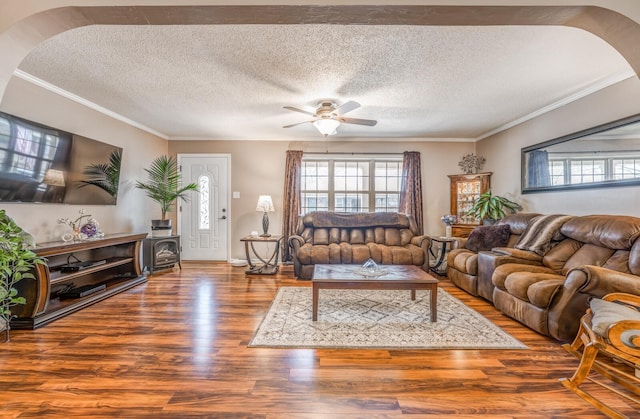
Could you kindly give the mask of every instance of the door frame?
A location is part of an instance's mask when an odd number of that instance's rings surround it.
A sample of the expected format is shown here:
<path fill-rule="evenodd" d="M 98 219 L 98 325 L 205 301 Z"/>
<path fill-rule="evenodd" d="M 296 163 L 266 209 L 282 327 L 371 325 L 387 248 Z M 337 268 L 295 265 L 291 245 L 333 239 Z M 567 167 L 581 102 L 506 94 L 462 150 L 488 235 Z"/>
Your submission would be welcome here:
<path fill-rule="evenodd" d="M 231 189 L 231 153 L 177 153 L 177 160 L 178 162 L 180 175 L 182 176 L 182 158 L 187 158 L 192 157 L 196 158 L 200 157 L 223 158 L 227 159 L 227 171 L 226 175 L 227 179 L 227 194 L 226 198 L 228 203 L 227 216 L 227 220 L 228 222 L 226 238 L 227 244 L 227 258 L 226 262 L 229 263 L 231 259 L 231 219 L 232 221 L 231 198 L 232 194 Z M 177 210 L 177 225 L 178 223 L 177 231 L 178 235 L 181 235 L 181 226 L 182 210 Z"/>

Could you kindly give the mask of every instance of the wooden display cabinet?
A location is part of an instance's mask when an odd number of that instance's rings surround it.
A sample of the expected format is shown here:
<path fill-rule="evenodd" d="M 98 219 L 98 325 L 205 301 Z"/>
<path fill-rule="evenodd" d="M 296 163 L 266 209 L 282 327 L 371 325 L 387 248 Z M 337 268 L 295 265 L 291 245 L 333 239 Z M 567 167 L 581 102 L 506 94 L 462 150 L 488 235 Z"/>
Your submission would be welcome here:
<path fill-rule="evenodd" d="M 141 243 L 147 234 L 118 234 L 108 235 L 101 239 L 78 242 L 54 242 L 38 244 L 33 251 L 46 260 L 46 265 L 37 265 L 35 269 L 35 279 L 23 279 L 15 285 L 19 295 L 24 296 L 28 302 L 24 305 L 13 306 L 13 311 L 16 316 L 11 322 L 11 327 L 17 329 L 34 329 L 61 317 L 147 281 L 146 276 L 142 275 L 140 264 Z M 72 265 L 85 261 L 85 266 Z"/>
<path fill-rule="evenodd" d="M 486 173 L 469 174 L 449 175 L 451 186 L 450 192 L 451 206 L 451 214 L 456 215 L 459 221 L 452 225 L 452 235 L 455 237 L 467 237 L 474 228 L 481 224 L 481 220 L 468 216 L 467 213 L 472 206 L 475 200 L 483 193 L 487 192 L 490 188 L 490 178 L 493 172 L 484 172 Z"/>

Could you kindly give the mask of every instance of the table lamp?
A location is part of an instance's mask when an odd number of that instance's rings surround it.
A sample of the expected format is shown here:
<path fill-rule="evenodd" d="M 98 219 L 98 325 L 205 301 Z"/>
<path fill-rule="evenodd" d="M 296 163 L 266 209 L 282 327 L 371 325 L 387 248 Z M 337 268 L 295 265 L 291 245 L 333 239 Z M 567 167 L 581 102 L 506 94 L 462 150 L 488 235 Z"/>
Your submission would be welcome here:
<path fill-rule="evenodd" d="M 260 195 L 257 204 L 256 211 L 263 211 L 263 218 L 262 222 L 263 228 L 263 234 L 259 235 L 262 237 L 268 237 L 272 236 L 268 233 L 269 224 L 269 220 L 267 212 L 274 212 L 275 210 L 273 204 L 272 199 L 270 195 Z"/>

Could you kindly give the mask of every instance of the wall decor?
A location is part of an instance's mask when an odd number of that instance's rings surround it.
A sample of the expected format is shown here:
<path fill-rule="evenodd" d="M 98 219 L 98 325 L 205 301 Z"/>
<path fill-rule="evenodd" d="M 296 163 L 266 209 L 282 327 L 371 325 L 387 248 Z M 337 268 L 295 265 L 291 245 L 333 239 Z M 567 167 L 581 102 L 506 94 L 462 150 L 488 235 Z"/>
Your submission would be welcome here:
<path fill-rule="evenodd" d="M 485 157 L 475 155 L 474 153 L 464 154 L 458 165 L 462 169 L 465 174 L 469 174 L 478 173 L 483 167 L 486 161 Z"/>
<path fill-rule="evenodd" d="M 549 191 L 634 185 L 640 184 L 640 113 L 632 116 L 570 134 L 537 144 L 523 148 L 521 152 L 521 181 L 522 193 L 548 192 Z"/>
<path fill-rule="evenodd" d="M 62 240 L 66 242 L 72 242 L 83 241 L 93 239 L 97 239 L 105 237 L 103 231 L 99 229 L 99 222 L 89 214 L 85 214 L 84 208 L 78 211 L 80 215 L 74 220 L 67 218 L 59 218 L 57 221 L 58 224 L 68 224 L 72 229 L 72 231 L 62 235 Z"/>

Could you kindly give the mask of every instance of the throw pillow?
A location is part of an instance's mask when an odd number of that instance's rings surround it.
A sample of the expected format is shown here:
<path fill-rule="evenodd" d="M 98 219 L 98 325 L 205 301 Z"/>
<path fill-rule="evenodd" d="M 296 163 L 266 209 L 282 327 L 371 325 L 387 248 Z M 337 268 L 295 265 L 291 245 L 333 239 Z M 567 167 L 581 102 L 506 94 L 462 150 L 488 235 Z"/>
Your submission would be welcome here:
<path fill-rule="evenodd" d="M 593 313 L 592 328 L 595 333 L 603 337 L 607 337 L 607 330 L 610 325 L 621 320 L 635 320 L 640 321 L 640 312 L 628 306 L 605 300 L 594 298 L 590 302 L 590 307 Z"/>
<path fill-rule="evenodd" d="M 464 246 L 467 249 L 477 252 L 484 250 L 490 250 L 495 247 L 503 247 L 507 245 L 510 235 L 510 227 L 507 223 L 503 225 L 478 226 L 471 232 Z"/>
<path fill-rule="evenodd" d="M 514 247 L 520 250 L 530 251 L 542 256 L 550 249 L 552 241 L 560 239 L 559 232 L 563 224 L 575 216 L 561 215 L 555 214 L 536 217 L 530 221 L 527 227 Z"/>

